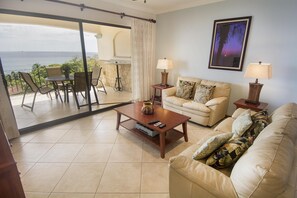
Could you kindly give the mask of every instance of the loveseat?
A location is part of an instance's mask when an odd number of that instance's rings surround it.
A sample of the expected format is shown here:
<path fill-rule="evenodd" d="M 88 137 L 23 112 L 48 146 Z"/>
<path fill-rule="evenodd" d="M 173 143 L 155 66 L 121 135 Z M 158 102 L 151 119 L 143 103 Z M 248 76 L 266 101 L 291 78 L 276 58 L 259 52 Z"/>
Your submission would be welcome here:
<path fill-rule="evenodd" d="M 263 129 L 253 143 L 238 160 L 233 167 L 222 169 L 216 169 L 205 164 L 205 160 L 193 160 L 192 156 L 196 149 L 202 145 L 208 138 L 217 134 L 231 131 L 232 125 L 237 116 L 242 109 L 236 110 L 233 115 L 220 123 L 211 134 L 204 138 L 196 144 L 191 146 L 177 156 L 170 158 L 169 186 L 171 198 L 218 197 L 224 197 L 228 198 L 237 197 L 257 197 L 262 198 L 281 197 L 292 198 L 296 197 L 297 162 L 296 158 L 297 154 L 297 147 L 296 143 L 297 135 L 297 103 L 290 103 L 282 106 L 275 110 L 269 118 L 271 123 Z"/>
<path fill-rule="evenodd" d="M 170 88 L 162 90 L 162 102 L 163 108 L 191 117 L 191 121 L 192 121 L 204 126 L 212 126 L 224 118 L 226 114 L 228 106 L 230 93 L 231 89 L 230 84 L 221 82 L 199 79 L 200 78 L 182 77 L 178 77 L 177 83 L 175 87 Z M 210 99 L 205 104 L 198 102 L 194 102 L 194 97 L 196 90 L 199 85 L 210 85 L 215 86 L 214 90 Z M 194 82 L 194 86 L 190 98 L 186 99 L 177 96 L 177 90 L 179 85 L 181 81 Z"/>

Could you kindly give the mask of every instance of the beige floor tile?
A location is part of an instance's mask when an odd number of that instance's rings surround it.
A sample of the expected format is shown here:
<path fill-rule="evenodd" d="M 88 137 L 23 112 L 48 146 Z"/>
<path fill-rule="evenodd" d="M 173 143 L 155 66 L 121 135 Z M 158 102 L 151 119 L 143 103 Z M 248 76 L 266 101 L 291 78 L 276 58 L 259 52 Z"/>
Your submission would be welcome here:
<path fill-rule="evenodd" d="M 99 125 L 98 125 L 96 129 L 105 129 L 103 130 L 112 129 L 116 129 L 116 120 L 108 120 L 102 119 L 102 120 Z"/>
<path fill-rule="evenodd" d="M 39 131 L 39 133 L 29 142 L 46 143 L 55 143 L 69 130 L 62 130 L 50 129 L 46 129 L 48 130 Z"/>
<path fill-rule="evenodd" d="M 142 169 L 141 188 L 141 193 L 145 192 L 164 193 L 168 193 L 169 191 L 169 174 L 168 163 L 142 163 Z"/>
<path fill-rule="evenodd" d="M 97 120 L 93 119 L 83 118 L 84 119 L 79 119 L 75 124 L 72 129 L 84 129 L 91 130 L 96 129 L 99 124 L 101 121 L 102 120 Z"/>
<path fill-rule="evenodd" d="M 48 198 L 50 194 L 51 193 L 39 193 L 29 192 L 25 192 L 25 194 L 26 198 Z"/>
<path fill-rule="evenodd" d="M 36 162 L 54 145 L 52 144 L 33 143 L 26 143 L 21 149 L 15 153 L 13 153 L 14 159 L 18 162 Z"/>
<path fill-rule="evenodd" d="M 141 193 L 140 198 L 170 198 L 169 194 L 142 194 Z"/>
<path fill-rule="evenodd" d="M 69 165 L 70 164 L 60 163 L 38 163 L 28 171 L 25 176 L 21 178 L 24 189 L 24 191 L 29 192 L 51 192 L 66 171 Z"/>
<path fill-rule="evenodd" d="M 160 150 L 155 146 L 149 143 L 144 143 L 142 149 L 143 147 L 142 158 L 142 162 L 168 162 L 168 161 L 165 157 L 163 160 L 160 156 Z"/>
<path fill-rule="evenodd" d="M 95 195 L 93 194 L 76 193 L 75 193 L 53 193 L 48 197 L 51 198 L 94 198 Z"/>
<path fill-rule="evenodd" d="M 21 137 L 16 138 L 11 141 L 12 143 L 19 142 L 24 142 L 24 143 L 28 142 L 35 137 L 38 133 L 36 132 L 30 132 L 32 133 L 28 133 L 20 136 Z M 18 128 L 20 128 L 19 126 Z"/>
<path fill-rule="evenodd" d="M 143 142 L 143 140 L 137 135 L 125 129 L 121 128 L 120 128 L 115 144 L 136 144 L 141 145 Z"/>
<path fill-rule="evenodd" d="M 10 143 L 11 147 L 9 148 L 11 148 L 11 152 L 14 153 L 15 153 L 21 149 L 26 143 L 20 142 L 13 142 L 15 143 Z"/>
<path fill-rule="evenodd" d="M 56 144 L 38 161 L 41 162 L 72 162 L 73 160 L 76 156 L 83 146 L 83 144 Z"/>
<path fill-rule="evenodd" d="M 31 163 L 19 162 L 21 163 L 17 163 L 17 167 L 20 174 L 20 177 L 23 177 L 35 164 L 36 163 Z"/>
<path fill-rule="evenodd" d="M 55 186 L 54 192 L 70 192 L 91 193 L 95 193 L 99 184 L 102 175 L 106 164 L 104 163 L 83 163 L 85 164 L 77 163 L 73 163 L 69 168 L 56 187 Z"/>
<path fill-rule="evenodd" d="M 97 193 L 136 193 L 140 192 L 140 187 L 141 167 L 141 163 L 108 163 L 106 167 L 99 186 Z"/>
<path fill-rule="evenodd" d="M 58 142 L 63 143 L 85 143 L 88 139 L 94 132 L 94 130 L 84 130 L 86 129 L 74 130 L 72 129 L 68 131 Z"/>
<path fill-rule="evenodd" d="M 74 162 L 107 162 L 109 158 L 110 154 L 112 150 L 113 144 L 85 144 L 78 154 L 74 160 Z"/>
<path fill-rule="evenodd" d="M 138 198 L 141 196 L 138 194 L 97 194 L 96 193 L 95 198 Z"/>
<path fill-rule="evenodd" d="M 109 162 L 141 162 L 142 154 L 142 146 L 131 144 L 114 144 L 110 157 Z"/>
<path fill-rule="evenodd" d="M 86 143 L 88 144 L 101 143 L 115 143 L 118 134 L 117 130 L 107 129 L 109 130 L 104 130 L 100 129 L 102 130 L 96 130 L 89 138 Z"/>

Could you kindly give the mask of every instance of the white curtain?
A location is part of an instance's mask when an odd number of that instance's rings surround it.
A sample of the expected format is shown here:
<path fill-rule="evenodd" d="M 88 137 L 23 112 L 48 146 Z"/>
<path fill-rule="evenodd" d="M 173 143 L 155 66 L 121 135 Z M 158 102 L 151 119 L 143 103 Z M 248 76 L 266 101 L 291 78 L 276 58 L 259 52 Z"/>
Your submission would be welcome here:
<path fill-rule="evenodd" d="M 151 97 L 151 93 L 152 89 L 151 86 L 154 82 L 155 68 L 156 68 L 155 61 L 155 24 L 145 21 L 136 19 L 132 19 L 131 30 L 131 34 L 132 58 L 131 62 L 132 68 L 132 96 L 134 101 L 141 100 L 149 100 Z"/>
<path fill-rule="evenodd" d="M 2 73 L 0 71 L 0 110 L 1 108 L 0 115 L 0 121 L 2 124 L 5 132 L 9 140 L 10 139 L 18 137 L 20 135 L 18 130 L 17 125 L 13 111 L 11 107 L 9 99 L 7 95 L 5 87 L 3 83 Z"/>

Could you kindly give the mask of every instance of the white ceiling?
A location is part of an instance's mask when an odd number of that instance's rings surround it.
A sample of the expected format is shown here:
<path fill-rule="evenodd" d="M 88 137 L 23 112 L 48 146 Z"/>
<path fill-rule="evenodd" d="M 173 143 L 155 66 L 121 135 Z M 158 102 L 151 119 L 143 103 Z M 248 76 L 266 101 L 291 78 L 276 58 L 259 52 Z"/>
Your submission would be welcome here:
<path fill-rule="evenodd" d="M 208 4 L 223 1 L 225 0 L 146 0 L 146 3 L 144 3 L 144 0 L 74 0 L 68 1 L 70 0 L 64 0 L 66 1 L 74 3 L 79 3 L 77 4 L 83 3 L 88 6 L 96 7 L 98 8 L 102 8 L 102 4 L 99 3 L 102 2 L 118 6 L 119 7 L 124 7 L 129 8 L 148 13 L 153 14 L 159 14 L 177 10 L 193 7 Z"/>

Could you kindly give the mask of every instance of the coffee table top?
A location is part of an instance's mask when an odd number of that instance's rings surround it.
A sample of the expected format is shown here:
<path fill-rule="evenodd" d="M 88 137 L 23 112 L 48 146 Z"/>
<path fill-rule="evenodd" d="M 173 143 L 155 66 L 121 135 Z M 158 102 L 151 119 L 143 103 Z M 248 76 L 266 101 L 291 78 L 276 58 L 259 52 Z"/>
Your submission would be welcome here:
<path fill-rule="evenodd" d="M 155 130 L 156 131 L 161 132 L 165 132 L 189 120 L 191 118 L 190 117 L 179 114 L 162 108 L 162 107 L 158 105 L 154 105 L 154 114 L 150 115 L 146 115 L 141 112 L 141 110 L 143 103 L 141 102 L 137 102 L 113 109 L 116 111 L 144 125 L 145 126 Z M 147 123 L 153 120 L 158 120 L 163 123 L 167 126 L 161 129 L 152 125 L 150 125 Z"/>

